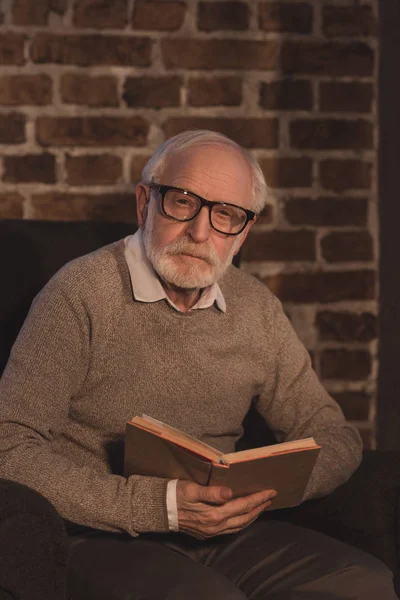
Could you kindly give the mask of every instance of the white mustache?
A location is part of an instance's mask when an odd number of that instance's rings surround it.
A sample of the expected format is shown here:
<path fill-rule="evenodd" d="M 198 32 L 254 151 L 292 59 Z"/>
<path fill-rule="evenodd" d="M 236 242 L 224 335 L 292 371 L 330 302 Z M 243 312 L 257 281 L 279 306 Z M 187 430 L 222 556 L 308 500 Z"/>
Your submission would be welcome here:
<path fill-rule="evenodd" d="M 214 249 L 207 245 L 196 245 L 191 243 L 184 239 L 178 239 L 163 247 L 163 254 L 172 255 L 178 255 L 183 254 L 205 260 L 213 266 L 217 266 L 219 263 L 219 257 Z"/>

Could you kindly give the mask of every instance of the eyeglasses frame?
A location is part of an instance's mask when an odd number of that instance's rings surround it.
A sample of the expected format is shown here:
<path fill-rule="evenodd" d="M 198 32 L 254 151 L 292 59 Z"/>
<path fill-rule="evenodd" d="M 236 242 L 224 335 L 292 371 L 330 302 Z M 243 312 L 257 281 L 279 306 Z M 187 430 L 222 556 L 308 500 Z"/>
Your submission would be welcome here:
<path fill-rule="evenodd" d="M 219 201 L 210 201 L 193 192 L 179 187 L 166 185 L 153 182 L 148 184 L 150 188 L 160 193 L 161 197 L 161 207 L 162 211 L 165 216 L 178 222 L 188 222 L 196 218 L 204 206 L 207 206 L 209 210 L 209 220 L 211 227 L 219 233 L 229 236 L 236 236 L 243 232 L 249 222 L 255 219 L 256 215 L 255 212 L 240 206 L 230 203 Z M 183 220 L 175 218 L 167 213 L 164 206 L 165 194 L 171 190 L 176 190 L 181 192 L 185 195 L 190 195 L 196 198 L 200 201 L 200 206 L 198 211 L 189 219 L 185 219 Z M 222 206 L 231 206 L 235 208 L 238 208 L 246 214 L 246 220 L 239 232 L 231 233 L 225 232 L 218 229 L 212 224 L 211 215 L 212 208 L 217 205 Z"/>

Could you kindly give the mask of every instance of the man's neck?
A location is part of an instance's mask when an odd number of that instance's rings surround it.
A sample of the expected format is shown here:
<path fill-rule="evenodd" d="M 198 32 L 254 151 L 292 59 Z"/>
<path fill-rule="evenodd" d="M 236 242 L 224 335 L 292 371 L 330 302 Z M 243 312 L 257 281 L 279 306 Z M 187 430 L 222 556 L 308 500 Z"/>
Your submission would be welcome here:
<path fill-rule="evenodd" d="M 197 288 L 191 289 L 186 289 L 177 287 L 164 281 L 160 279 L 162 285 L 166 293 L 169 298 L 177 308 L 183 312 L 188 312 L 198 301 L 202 293 L 202 289 Z"/>

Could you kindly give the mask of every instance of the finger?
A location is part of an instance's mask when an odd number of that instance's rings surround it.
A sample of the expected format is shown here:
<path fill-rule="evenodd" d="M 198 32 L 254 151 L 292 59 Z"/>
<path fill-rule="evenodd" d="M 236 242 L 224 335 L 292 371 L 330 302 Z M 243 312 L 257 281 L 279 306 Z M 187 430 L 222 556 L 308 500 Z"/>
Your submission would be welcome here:
<path fill-rule="evenodd" d="M 275 490 L 267 490 L 265 491 L 259 492 L 246 496 L 235 499 L 225 504 L 223 508 L 224 513 L 227 519 L 228 518 L 238 515 L 242 515 L 247 514 L 261 506 L 265 503 L 269 502 L 268 507 L 272 499 L 278 494 Z"/>
<path fill-rule="evenodd" d="M 266 501 L 249 512 L 242 514 L 236 515 L 226 520 L 223 527 L 219 533 L 222 534 L 226 534 L 238 532 L 247 527 L 256 520 L 262 512 L 268 508 L 271 504 L 271 499 Z"/>
<path fill-rule="evenodd" d="M 228 502 L 232 499 L 232 491 L 230 488 L 221 486 L 214 486 L 206 487 L 200 486 L 199 495 L 199 501 L 209 504 L 215 504 L 219 505 Z"/>
<path fill-rule="evenodd" d="M 263 490 L 249 494 L 246 496 L 242 496 L 242 498 L 246 498 L 255 503 L 269 500 L 276 496 L 277 494 L 276 490 L 272 489 L 265 489 L 267 490 Z"/>
<path fill-rule="evenodd" d="M 185 532 L 199 539 L 207 539 L 214 536 L 235 533 L 241 530 L 249 525 L 257 519 L 261 512 L 270 506 L 272 501 L 268 500 L 255 508 L 251 511 L 245 514 L 227 518 L 221 519 L 221 507 L 210 508 L 209 512 L 204 512 L 194 521 L 191 520 L 180 523 L 179 530 Z"/>
<path fill-rule="evenodd" d="M 236 511 L 240 513 L 246 512 L 262 503 L 275 497 L 277 493 L 275 490 L 265 490 L 237 498 L 232 500 L 233 493 L 230 488 L 219 486 L 211 486 L 209 487 L 199 486 L 199 501 L 209 504 L 226 504 L 227 508 L 230 507 L 233 515 Z"/>
<path fill-rule="evenodd" d="M 226 487 L 218 486 L 208 487 L 199 485 L 193 482 L 183 480 L 179 480 L 177 486 L 177 498 L 178 508 L 183 506 L 187 508 L 191 506 L 200 505 L 204 508 L 215 505 L 222 505 L 232 498 L 232 493 L 230 489 Z"/>
<path fill-rule="evenodd" d="M 272 501 L 268 500 L 256 508 L 249 513 L 233 517 L 217 524 L 197 524 L 193 527 L 179 529 L 199 539 L 207 539 L 219 535 L 224 535 L 236 533 L 247 527 L 255 521 L 264 510 L 269 507 Z"/>

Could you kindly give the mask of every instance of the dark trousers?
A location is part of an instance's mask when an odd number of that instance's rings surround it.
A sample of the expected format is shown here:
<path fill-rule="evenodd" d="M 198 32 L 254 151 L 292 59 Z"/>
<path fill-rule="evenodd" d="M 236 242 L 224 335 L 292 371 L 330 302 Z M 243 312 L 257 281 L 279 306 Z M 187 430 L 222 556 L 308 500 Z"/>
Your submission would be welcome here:
<path fill-rule="evenodd" d="M 27 487 L 10 481 L 0 480 L 0 600 L 64 600 L 66 596 L 67 562 L 68 554 L 67 537 L 62 520 L 51 504 L 40 495 Z"/>
<path fill-rule="evenodd" d="M 261 519 L 239 534 L 214 538 L 208 541 L 199 541 L 182 534 L 146 535 L 133 539 L 123 535 L 93 532 L 71 538 L 69 588 L 71 600 L 284 600 L 396 600 L 391 573 L 383 564 L 372 556 L 322 534 L 286 523 Z"/>

